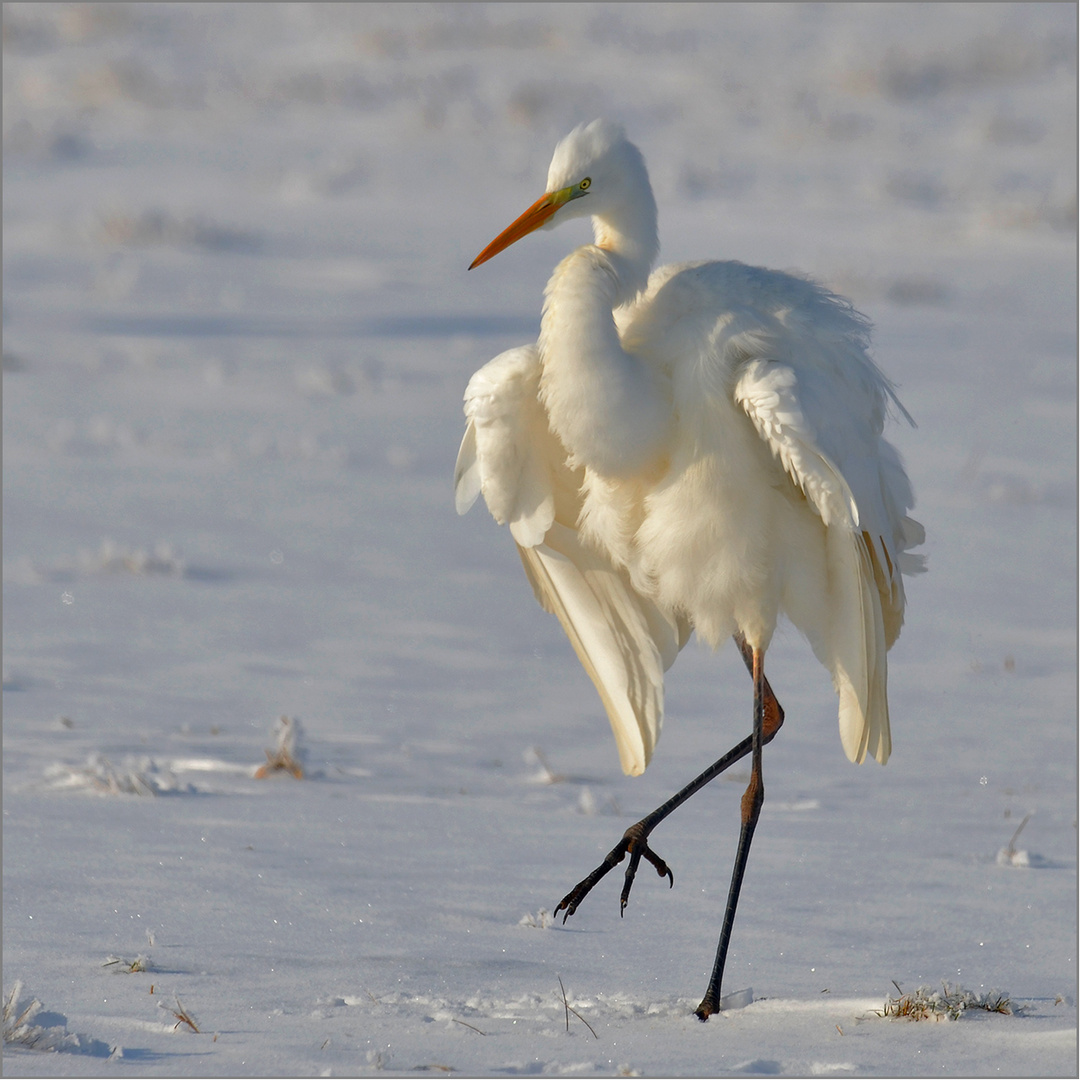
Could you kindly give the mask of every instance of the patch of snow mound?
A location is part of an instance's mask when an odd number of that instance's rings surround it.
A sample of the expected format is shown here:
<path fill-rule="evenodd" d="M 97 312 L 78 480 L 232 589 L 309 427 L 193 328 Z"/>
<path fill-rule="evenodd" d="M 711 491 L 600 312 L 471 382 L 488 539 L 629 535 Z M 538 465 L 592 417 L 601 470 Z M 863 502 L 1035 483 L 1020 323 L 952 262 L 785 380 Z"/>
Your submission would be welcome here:
<path fill-rule="evenodd" d="M 82 791 L 102 795 L 128 795 L 149 796 L 186 790 L 169 769 L 160 767 L 149 757 L 136 758 L 126 757 L 120 766 L 115 766 L 101 753 L 92 753 L 84 766 L 74 766 L 58 763 L 45 769 L 45 783 L 53 789 Z"/>
<path fill-rule="evenodd" d="M 84 1054 L 99 1057 L 123 1057 L 121 1047 L 111 1047 L 102 1041 L 66 1031 L 67 1018 L 59 1013 L 42 1013 L 43 1005 L 35 997 L 28 1002 L 22 997 L 23 985 L 19 979 L 4 997 L 2 1010 L 3 1040 L 5 1050 L 17 1048 L 42 1052 L 64 1052 Z"/>
<path fill-rule="evenodd" d="M 752 988 L 747 988 L 742 990 L 736 991 L 722 997 L 719 1003 L 720 1011 L 729 1011 L 744 1008 L 753 1003 L 754 999 Z"/>

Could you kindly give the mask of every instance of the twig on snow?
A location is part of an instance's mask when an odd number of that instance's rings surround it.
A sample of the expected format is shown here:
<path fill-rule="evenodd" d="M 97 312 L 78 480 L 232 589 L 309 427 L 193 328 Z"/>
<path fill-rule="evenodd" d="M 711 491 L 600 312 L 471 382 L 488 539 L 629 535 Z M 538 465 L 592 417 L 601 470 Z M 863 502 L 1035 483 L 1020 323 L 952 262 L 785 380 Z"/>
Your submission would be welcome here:
<path fill-rule="evenodd" d="M 599 1038 L 595 1030 L 589 1022 L 573 1007 L 569 1005 L 564 986 L 561 976 L 558 976 L 559 983 L 566 1016 L 566 1029 L 569 1033 L 569 1016 L 572 1012 L 589 1030 L 597 1040 Z"/>

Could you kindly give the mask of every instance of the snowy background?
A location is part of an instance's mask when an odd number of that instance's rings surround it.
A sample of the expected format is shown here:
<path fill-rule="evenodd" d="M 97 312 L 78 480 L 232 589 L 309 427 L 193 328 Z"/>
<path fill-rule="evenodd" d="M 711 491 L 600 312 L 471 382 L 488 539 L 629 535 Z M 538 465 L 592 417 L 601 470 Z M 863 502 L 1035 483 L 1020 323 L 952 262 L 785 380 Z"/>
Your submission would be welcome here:
<path fill-rule="evenodd" d="M 3 988 L 13 997 L 5 1075 L 334 1075 L 390 1073 L 665 1075 L 1075 1075 L 1077 1067 L 1076 388 L 1076 5 L 667 5 L 5 5 L 3 18 L 4 458 Z M 536 338 L 543 285 L 557 259 L 589 234 L 584 224 L 533 237 L 468 275 L 471 257 L 542 192 L 552 146 L 572 125 L 602 114 L 622 121 L 648 159 L 660 209 L 664 261 L 722 257 L 805 271 L 848 295 L 875 322 L 875 354 L 920 426 L 893 428 L 917 490 L 931 573 L 910 583 L 908 624 L 890 659 L 894 755 L 887 769 L 845 761 L 829 679 L 791 628 L 779 631 L 767 667 L 789 721 L 766 755 L 767 798 L 735 928 L 725 990 L 752 990 L 753 1002 L 697 1023 L 733 857 L 745 771 L 716 782 L 657 830 L 654 844 L 675 870 L 674 890 L 644 871 L 620 921 L 616 872 L 563 928 L 544 916 L 634 822 L 749 730 L 750 684 L 734 651 L 688 646 L 669 676 L 667 728 L 647 775 L 623 778 L 601 704 L 554 620 L 537 609 L 509 536 L 480 508 L 456 518 L 450 484 L 468 375 L 500 350 Z M 942 984 L 1009 994 L 1015 1013 L 919 1023 L 878 1017 L 896 982 L 905 991 Z M 282 715 L 299 718 L 305 777 L 253 778 Z"/>

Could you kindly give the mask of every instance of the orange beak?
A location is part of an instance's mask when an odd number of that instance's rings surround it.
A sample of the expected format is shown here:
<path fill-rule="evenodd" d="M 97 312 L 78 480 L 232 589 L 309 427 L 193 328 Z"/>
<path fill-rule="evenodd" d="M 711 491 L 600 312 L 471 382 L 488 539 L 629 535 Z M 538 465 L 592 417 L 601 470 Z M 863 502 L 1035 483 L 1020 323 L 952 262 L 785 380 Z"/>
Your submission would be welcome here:
<path fill-rule="evenodd" d="M 535 203 L 481 251 L 469 266 L 470 270 L 487 261 L 526 235 L 542 227 L 569 198 L 572 187 L 561 191 L 547 193 Z"/>

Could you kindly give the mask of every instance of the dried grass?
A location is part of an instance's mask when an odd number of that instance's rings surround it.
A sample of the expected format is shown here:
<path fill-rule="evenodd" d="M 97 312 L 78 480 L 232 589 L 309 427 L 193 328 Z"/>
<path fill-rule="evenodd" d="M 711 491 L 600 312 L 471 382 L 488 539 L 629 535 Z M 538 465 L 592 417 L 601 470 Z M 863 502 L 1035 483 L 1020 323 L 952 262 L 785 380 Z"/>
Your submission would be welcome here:
<path fill-rule="evenodd" d="M 894 980 L 898 993 L 897 997 L 887 999 L 883 1009 L 876 1011 L 878 1016 L 913 1020 L 957 1020 L 969 1009 L 1011 1015 L 1016 1011 L 1007 994 L 997 990 L 992 990 L 984 994 L 977 994 L 961 987 L 943 983 L 940 990 L 925 986 L 905 994 Z"/>

